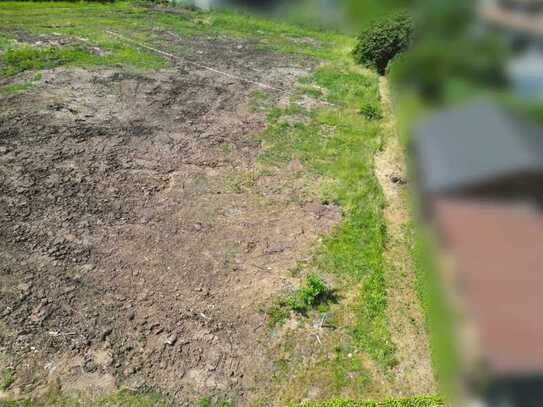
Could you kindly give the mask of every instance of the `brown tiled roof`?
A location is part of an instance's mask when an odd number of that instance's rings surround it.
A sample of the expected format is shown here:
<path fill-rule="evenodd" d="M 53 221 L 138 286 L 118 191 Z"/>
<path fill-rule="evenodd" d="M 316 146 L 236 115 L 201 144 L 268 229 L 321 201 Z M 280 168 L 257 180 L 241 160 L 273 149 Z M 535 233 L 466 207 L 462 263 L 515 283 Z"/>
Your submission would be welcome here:
<path fill-rule="evenodd" d="M 479 332 L 484 359 L 495 374 L 526 374 L 543 372 L 543 215 L 539 211 L 513 205 L 487 203 L 459 199 L 437 198 L 433 202 L 438 228 L 446 246 L 453 256 L 456 288 Z"/>

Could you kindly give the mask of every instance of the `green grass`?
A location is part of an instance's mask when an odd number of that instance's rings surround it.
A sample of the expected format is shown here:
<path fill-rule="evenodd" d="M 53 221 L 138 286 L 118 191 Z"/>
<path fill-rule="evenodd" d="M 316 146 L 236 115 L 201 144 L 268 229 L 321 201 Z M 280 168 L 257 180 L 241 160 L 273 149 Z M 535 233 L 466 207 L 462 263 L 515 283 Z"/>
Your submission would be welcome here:
<path fill-rule="evenodd" d="M 30 81 L 24 81 L 24 82 L 7 85 L 0 87 L 0 96 L 8 96 L 24 92 L 29 90 L 34 86 L 34 82 Z"/>
<path fill-rule="evenodd" d="M 398 399 L 392 399 L 381 401 L 366 401 L 344 400 L 334 400 L 322 402 L 313 402 L 298 404 L 293 404 L 288 407 L 440 407 L 444 406 L 443 400 L 436 396 L 417 396 L 417 397 Z"/>
<path fill-rule="evenodd" d="M 214 403 L 211 397 L 204 397 L 197 401 L 196 407 L 213 407 L 211 406 L 218 407 L 233 407 L 234 405 L 233 403 L 227 400 L 219 400 L 215 402 Z"/>
<path fill-rule="evenodd" d="M 12 369 L 8 368 L 2 371 L 0 383 L 0 391 L 5 391 L 14 383 L 15 379 L 14 373 Z"/>
<path fill-rule="evenodd" d="M 438 258 L 439 254 L 438 239 L 434 234 L 430 225 L 424 223 L 424 218 L 420 216 L 422 202 L 414 190 L 411 196 L 411 210 L 414 219 L 418 218 L 422 222 L 408 226 L 413 233 L 405 234 L 410 237 L 408 243 L 414 263 L 415 280 L 418 299 L 423 309 L 426 332 L 429 341 L 433 372 L 441 394 L 445 399 L 453 399 L 457 389 L 456 385 L 459 369 L 459 356 L 454 329 L 455 325 L 455 315 L 448 301 L 445 288 L 439 272 Z M 435 110 L 435 106 L 430 105 L 416 94 L 405 89 L 401 89 L 391 78 L 392 90 L 395 94 L 396 106 L 396 114 L 402 147 L 408 159 L 409 172 L 414 176 L 414 162 L 409 161 L 413 157 L 407 156 L 412 126 L 428 114 Z M 493 100 L 504 101 L 504 94 L 492 94 Z"/>
<path fill-rule="evenodd" d="M 330 60 L 352 46 L 351 38 L 322 30 L 319 31 L 239 13 L 224 11 L 202 12 L 179 7 L 174 8 L 174 13 L 165 13 L 162 7 L 144 3 L 128 2 L 118 2 L 107 4 L 81 2 L 71 3 L 0 2 L 0 19 L 2 23 L 0 30 L 0 50 L 6 51 L 7 65 L 2 68 L 0 75 L 12 75 L 22 70 L 48 68 L 66 64 L 80 66 L 121 64 L 141 70 L 161 68 L 169 62 L 148 50 L 143 49 L 108 34 L 107 30 L 113 31 L 137 41 L 182 54 L 179 49 L 170 49 L 170 44 L 156 32 L 165 31 L 176 33 L 179 37 L 204 35 L 214 37 L 247 38 L 257 42 L 257 47 Z M 29 34 L 42 34 L 69 39 L 68 45 L 60 47 L 31 47 L 28 43 L 11 41 L 17 31 Z M 98 54 L 90 50 L 97 46 L 102 52 Z M 0 67 L 5 63 L 0 56 Z"/>
<path fill-rule="evenodd" d="M 9 48 L 13 45 L 14 42 L 13 39 L 8 36 L 1 33 L 0 34 L 0 51 L 2 51 Z"/>
<path fill-rule="evenodd" d="M 385 268 L 383 253 L 386 240 L 386 232 L 383 214 L 384 198 L 379 184 L 374 174 L 373 156 L 380 150 L 383 141 L 380 121 L 376 118 L 366 119 L 360 112 L 360 107 L 366 103 L 379 104 L 377 78 L 374 74 L 354 67 L 343 59 L 318 68 L 302 85 L 315 85 L 323 90 L 323 99 L 334 105 L 326 105 L 310 111 L 293 104 L 285 108 L 272 108 L 268 116 L 268 126 L 262 137 L 265 147 L 261 160 L 268 163 L 285 163 L 297 156 L 303 167 L 322 178 L 321 200 L 335 203 L 341 207 L 343 218 L 341 223 L 330 236 L 326 237 L 313 262 L 308 267 L 338 276 L 343 281 L 342 286 L 362 286 L 356 301 L 356 323 L 347 329 L 351 332 L 353 346 L 365 352 L 385 370 L 395 365 L 394 349 L 385 313 L 387 302 L 384 274 Z M 274 323 L 285 318 L 283 299 L 283 306 L 272 307 L 271 319 Z M 289 116 L 295 119 L 304 117 L 309 120 L 284 120 Z"/>
<path fill-rule="evenodd" d="M 250 190 L 254 187 L 256 178 L 256 173 L 253 171 L 243 171 L 241 172 L 237 172 L 227 177 L 225 181 L 225 187 L 228 192 L 240 194 L 246 192 Z"/>
<path fill-rule="evenodd" d="M 86 66 L 122 64 L 135 69 L 155 69 L 168 65 L 167 60 L 109 35 L 104 31 L 111 30 L 133 39 L 177 53 L 160 35 L 160 31 L 173 32 L 181 38 L 189 36 L 226 37 L 255 41 L 258 48 L 305 57 L 312 57 L 324 62 L 309 77 L 304 79 L 286 107 L 273 107 L 266 92 L 254 92 L 250 107 L 253 111 L 268 112 L 268 127 L 259 136 L 264 148 L 259 160 L 262 165 L 283 166 L 294 158 L 300 161 L 306 176 L 320 179 L 320 199 L 324 202 L 333 203 L 341 207 L 342 221 L 322 243 L 313 259 L 296 272 L 300 275 L 333 275 L 342 290 L 356 293 L 354 303 L 333 305 L 338 313 L 354 313 L 353 324 L 339 327 L 348 333 L 349 340 L 332 348 L 320 369 L 325 370 L 334 391 L 339 392 L 351 383 L 350 375 L 355 374 L 357 394 L 361 394 L 368 380 L 361 361 L 351 355 L 363 351 L 385 372 L 395 364 L 394 347 L 391 342 L 385 311 L 387 305 L 383 251 L 387 239 L 383 215 L 384 197 L 374 173 L 374 157 L 383 144 L 377 76 L 354 65 L 350 53 L 355 39 L 335 33 L 292 25 L 227 11 L 202 12 L 176 8 L 174 13 L 164 13 L 161 8 L 133 2 L 118 2 L 111 4 L 87 3 L 49 3 L 1 2 L 0 7 L 0 51 L 0 75 L 9 76 L 27 70 L 33 71 L 62 65 Z M 318 312 L 326 288 L 320 279 L 304 280 L 292 296 L 279 299 L 269 314 L 270 325 L 279 324 L 288 317 L 292 309 L 302 310 L 306 313 Z M 23 43 L 14 43 L 11 39 L 17 30 L 32 34 L 60 35 L 72 40 L 62 47 L 39 47 Z M 87 405 L 144 405 L 155 397 L 122 392 Z M 227 187 L 231 192 L 241 193 L 253 187 L 255 174 L 247 173 L 229 180 Z M 295 103 L 303 95 L 323 103 L 311 109 Z M 21 82 L 4 91 L 10 93 L 27 90 Z M 100 47 L 101 54 L 92 52 L 92 47 Z"/>
<path fill-rule="evenodd" d="M 26 46 L 18 48 L 8 48 L 3 55 L 3 66 L 0 71 L 0 75 L 10 76 L 28 70 L 35 70 L 52 68 L 78 60 L 83 62 L 89 54 L 82 49 L 53 47 L 39 48 Z"/>
<path fill-rule="evenodd" d="M 38 84 L 42 77 L 40 73 L 36 73 L 31 80 L 27 80 L 19 82 L 17 82 L 2 86 L 0 86 L 0 96 L 9 96 L 17 94 L 26 92 L 33 88 Z"/>
<path fill-rule="evenodd" d="M 0 18 L 3 23 L 0 29 L 0 48 L 5 51 L 0 57 L 0 76 L 9 76 L 25 70 L 31 70 L 51 68 L 62 65 L 72 65 L 81 66 L 122 64 L 139 69 L 155 69 L 165 65 L 166 61 L 161 57 L 134 47 L 108 35 L 105 30 L 135 29 L 138 22 L 146 23 L 143 18 L 145 9 L 128 2 L 121 2 L 110 4 L 88 3 L 65 3 L 1 2 L 0 7 Z M 26 43 L 9 41 L 15 31 L 35 35 L 42 34 L 71 39 L 66 46 L 40 47 Z M 149 33 L 136 30 L 135 37 L 142 41 L 151 37 Z M 103 51 L 102 55 L 91 52 L 91 47 L 98 47 Z"/>
<path fill-rule="evenodd" d="M 426 325 L 429 337 L 434 374 L 440 386 L 443 395 L 450 398 L 455 395 L 455 378 L 459 369 L 459 358 L 454 330 L 454 314 L 447 301 L 437 265 L 438 249 L 435 242 L 436 240 L 431 231 L 423 225 L 418 225 L 413 246 L 413 257 L 415 261 L 415 267 L 417 287 L 417 293 L 425 311 Z"/>
<path fill-rule="evenodd" d="M 69 394 L 51 393 L 38 400 L 2 401 L 2 406 L 9 407 L 39 407 L 44 406 L 67 407 L 154 407 L 167 406 L 172 405 L 159 395 L 150 393 L 140 394 L 125 390 L 121 390 L 112 394 L 91 399 L 85 396 L 74 394 Z"/>

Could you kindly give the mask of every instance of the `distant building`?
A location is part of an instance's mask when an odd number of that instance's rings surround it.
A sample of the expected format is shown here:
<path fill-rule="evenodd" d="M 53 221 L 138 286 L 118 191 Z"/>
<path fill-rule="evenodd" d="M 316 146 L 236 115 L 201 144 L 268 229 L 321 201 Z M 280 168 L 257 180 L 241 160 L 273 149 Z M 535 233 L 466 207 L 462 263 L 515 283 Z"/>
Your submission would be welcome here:
<path fill-rule="evenodd" d="M 487 0 L 480 2 L 479 13 L 483 21 L 490 26 L 501 30 L 519 38 L 532 42 L 532 41 L 543 42 L 543 0 Z"/>
<path fill-rule="evenodd" d="M 516 94 L 522 99 L 537 100 L 543 100 L 543 46 L 539 47 L 534 45 L 524 50 L 510 60 L 507 67 L 508 75 Z"/>
<path fill-rule="evenodd" d="M 506 407 L 543 406 L 543 266 L 543 128 L 521 119 L 491 104 L 478 102 L 436 114 L 416 127 L 413 147 L 419 175 L 419 185 L 429 217 L 434 225 L 449 263 L 442 271 L 452 305 L 461 316 L 457 327 L 462 369 L 460 378 L 465 388 L 467 405 Z"/>
<path fill-rule="evenodd" d="M 205 10 L 216 7 L 238 6 L 247 7 L 267 8 L 271 8 L 280 3 L 282 1 L 276 0 L 192 0 L 192 2 L 195 6 Z"/>
<path fill-rule="evenodd" d="M 483 198 L 542 202 L 543 170 L 543 129 L 538 125 L 519 118 L 495 105 L 482 101 L 444 111 L 421 123 L 416 129 L 415 145 L 418 162 L 423 168 L 421 184 L 426 194 L 444 196 L 473 196 L 479 199 Z"/>
<path fill-rule="evenodd" d="M 488 0 L 480 2 L 479 14 L 482 22 L 489 29 L 499 34 L 508 41 L 514 54 L 507 68 L 510 79 L 516 94 L 525 99 L 543 99 L 543 0 Z"/>

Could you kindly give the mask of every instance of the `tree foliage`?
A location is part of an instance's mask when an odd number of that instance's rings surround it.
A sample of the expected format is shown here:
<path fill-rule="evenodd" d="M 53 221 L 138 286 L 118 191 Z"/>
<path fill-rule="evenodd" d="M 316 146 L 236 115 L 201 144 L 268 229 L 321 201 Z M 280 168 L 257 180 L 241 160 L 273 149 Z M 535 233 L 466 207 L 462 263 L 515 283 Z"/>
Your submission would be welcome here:
<path fill-rule="evenodd" d="M 358 38 L 358 42 L 353 52 L 356 61 L 368 67 L 376 69 L 380 74 L 384 74 L 389 63 L 393 58 L 407 49 L 411 43 L 414 26 L 412 18 L 408 15 L 404 13 L 395 13 L 384 18 L 377 20 L 364 29 Z"/>

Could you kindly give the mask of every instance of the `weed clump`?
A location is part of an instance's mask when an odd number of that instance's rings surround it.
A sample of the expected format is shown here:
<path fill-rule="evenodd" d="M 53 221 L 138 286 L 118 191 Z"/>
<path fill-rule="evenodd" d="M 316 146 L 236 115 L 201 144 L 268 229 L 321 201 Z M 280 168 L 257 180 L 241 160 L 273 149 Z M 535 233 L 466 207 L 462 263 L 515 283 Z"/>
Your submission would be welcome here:
<path fill-rule="evenodd" d="M 281 325 L 287 320 L 289 316 L 291 311 L 288 305 L 288 296 L 281 296 L 275 300 L 275 301 L 266 311 L 268 319 L 268 326 L 271 328 L 276 326 Z"/>
<path fill-rule="evenodd" d="M 270 327 L 282 324 L 289 316 L 292 311 L 305 316 L 310 310 L 333 299 L 333 291 L 317 273 L 308 273 L 302 285 L 297 289 L 288 294 L 280 296 L 267 311 L 268 319 L 268 323 Z"/>
<path fill-rule="evenodd" d="M 291 310 L 304 314 L 308 312 L 310 309 L 329 297 L 330 293 L 330 290 L 326 284 L 318 274 L 314 273 L 309 273 L 306 277 L 304 284 L 291 295 L 288 300 L 288 305 Z"/>
<path fill-rule="evenodd" d="M 360 109 L 360 114 L 366 119 L 370 121 L 380 120 L 383 118 L 383 114 L 382 109 L 379 103 L 375 102 L 369 102 L 364 104 L 363 104 L 361 108 Z"/>

